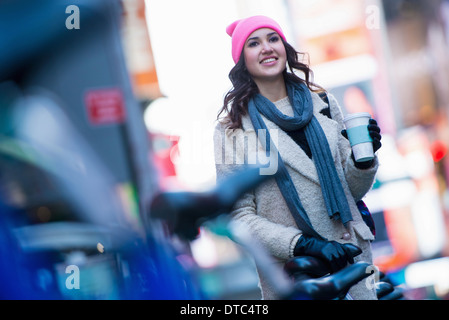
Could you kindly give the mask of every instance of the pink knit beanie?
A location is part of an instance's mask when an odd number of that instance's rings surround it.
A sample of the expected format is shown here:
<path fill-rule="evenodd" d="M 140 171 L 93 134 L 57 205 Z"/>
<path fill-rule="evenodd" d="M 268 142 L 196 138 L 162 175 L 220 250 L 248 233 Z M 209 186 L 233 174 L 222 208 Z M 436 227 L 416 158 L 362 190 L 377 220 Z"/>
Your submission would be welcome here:
<path fill-rule="evenodd" d="M 245 19 L 238 20 L 229 25 L 226 29 L 227 34 L 232 37 L 232 56 L 235 63 L 238 63 L 245 42 L 251 33 L 258 29 L 265 28 L 270 28 L 277 32 L 284 40 L 286 40 L 281 28 L 277 22 L 267 16 L 255 16 L 249 17 Z"/>

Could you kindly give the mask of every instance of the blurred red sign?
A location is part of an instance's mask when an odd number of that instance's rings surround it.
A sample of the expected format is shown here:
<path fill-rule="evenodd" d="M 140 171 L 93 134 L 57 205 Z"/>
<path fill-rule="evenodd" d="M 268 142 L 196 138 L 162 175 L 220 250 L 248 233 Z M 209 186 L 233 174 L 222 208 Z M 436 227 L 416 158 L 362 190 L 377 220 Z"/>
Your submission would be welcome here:
<path fill-rule="evenodd" d="M 115 124 L 123 123 L 125 119 L 125 107 L 122 92 L 118 89 L 112 88 L 114 89 L 100 89 L 87 92 L 85 96 L 85 100 L 89 122 L 94 125 Z"/>

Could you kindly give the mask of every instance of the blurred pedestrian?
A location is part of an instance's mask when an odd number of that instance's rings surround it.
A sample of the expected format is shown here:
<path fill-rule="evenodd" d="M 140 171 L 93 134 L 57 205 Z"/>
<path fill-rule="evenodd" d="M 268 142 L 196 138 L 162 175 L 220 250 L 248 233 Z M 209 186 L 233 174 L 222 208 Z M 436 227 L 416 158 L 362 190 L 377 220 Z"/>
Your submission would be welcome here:
<path fill-rule="evenodd" d="M 275 163 L 275 178 L 243 196 L 236 204 L 232 213 L 233 218 L 246 226 L 257 241 L 281 264 L 290 258 L 303 255 L 315 256 L 326 262 L 331 272 L 335 272 L 356 261 L 372 262 L 370 242 L 375 238 L 361 217 L 356 204 L 371 189 L 378 166 L 377 157 L 370 161 L 358 163 L 354 161 L 350 145 L 345 135 L 342 112 L 339 105 L 333 96 L 311 81 L 312 72 L 306 64 L 299 61 L 300 54 L 286 40 L 284 33 L 277 22 L 265 16 L 254 16 L 236 21 L 227 27 L 226 31 L 232 38 L 232 57 L 235 63 L 229 75 L 233 88 L 226 94 L 214 135 L 217 178 L 222 179 L 236 170 L 243 163 L 253 164 L 268 154 L 271 164 Z M 354 299 L 377 299 L 374 291 L 361 282 L 351 289 L 350 293 Z M 263 299 L 275 299 L 279 298 L 264 276 L 260 274 L 260 283 Z M 375 151 L 380 147 L 380 130 L 374 119 L 368 127 Z M 353 243 L 363 252 L 355 258 L 343 243 Z"/>

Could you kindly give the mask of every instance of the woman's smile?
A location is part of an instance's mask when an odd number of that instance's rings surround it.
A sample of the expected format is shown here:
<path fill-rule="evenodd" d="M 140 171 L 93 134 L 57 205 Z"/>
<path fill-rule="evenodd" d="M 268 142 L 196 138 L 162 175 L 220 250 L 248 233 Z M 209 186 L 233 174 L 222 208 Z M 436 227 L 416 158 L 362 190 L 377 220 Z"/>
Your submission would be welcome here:
<path fill-rule="evenodd" d="M 276 57 L 266 57 L 268 58 L 264 58 L 261 62 L 260 60 L 260 64 L 267 66 L 271 66 L 275 64 L 278 60 L 278 58 Z"/>

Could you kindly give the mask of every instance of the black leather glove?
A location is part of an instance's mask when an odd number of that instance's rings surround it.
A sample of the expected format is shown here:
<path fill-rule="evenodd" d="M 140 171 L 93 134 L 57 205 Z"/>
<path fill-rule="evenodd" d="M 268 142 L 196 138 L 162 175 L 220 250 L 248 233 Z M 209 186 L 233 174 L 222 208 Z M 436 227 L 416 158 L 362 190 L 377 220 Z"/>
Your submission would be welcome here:
<path fill-rule="evenodd" d="M 354 249 L 354 247 L 359 250 L 355 253 L 349 246 L 333 241 L 326 241 L 302 234 L 295 246 L 294 253 L 295 256 L 312 256 L 323 260 L 328 264 L 332 273 L 333 273 L 345 267 L 348 263 L 353 264 L 354 262 L 354 257 L 361 253 L 361 250 L 355 246 L 351 245 Z"/>
<path fill-rule="evenodd" d="M 381 142 L 381 133 L 380 135 L 381 130 L 377 123 L 377 121 L 373 119 L 369 120 L 368 128 L 369 134 L 373 141 L 373 151 L 375 152 L 379 150 L 382 145 Z M 360 169 L 367 169 L 371 167 L 373 163 L 374 160 L 371 160 L 363 162 L 356 162 L 352 153 L 351 156 L 353 160 L 356 167 Z M 347 140 L 348 138 L 347 133 L 345 129 L 341 131 L 341 133 Z"/>
<path fill-rule="evenodd" d="M 371 137 L 373 141 L 373 148 L 374 152 L 378 151 L 382 145 L 381 142 L 381 133 L 380 135 L 381 130 L 377 123 L 378 122 L 374 119 L 370 119 L 369 122 L 368 128 L 369 134 Z"/>

